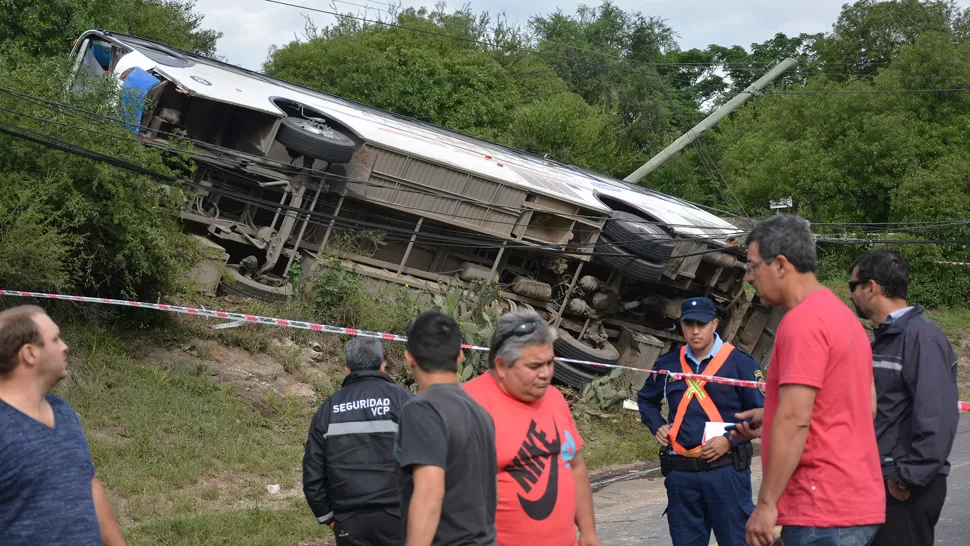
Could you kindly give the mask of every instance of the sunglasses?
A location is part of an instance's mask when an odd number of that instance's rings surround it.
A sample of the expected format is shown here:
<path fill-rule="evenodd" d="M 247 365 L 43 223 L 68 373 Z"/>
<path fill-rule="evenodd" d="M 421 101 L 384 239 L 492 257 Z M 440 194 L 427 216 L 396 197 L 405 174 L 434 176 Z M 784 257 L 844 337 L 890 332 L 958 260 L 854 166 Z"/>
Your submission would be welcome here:
<path fill-rule="evenodd" d="M 880 281 L 873 279 L 859 279 L 857 280 L 850 280 L 848 283 L 850 293 L 854 292 L 855 289 L 859 286 L 866 285 L 871 280 L 881 285 Z"/>
<path fill-rule="evenodd" d="M 532 334 L 538 326 L 538 322 L 534 320 L 524 322 L 518 325 L 507 334 L 499 339 L 494 346 L 496 350 L 500 349 L 509 338 L 514 337 L 521 337 Z"/>

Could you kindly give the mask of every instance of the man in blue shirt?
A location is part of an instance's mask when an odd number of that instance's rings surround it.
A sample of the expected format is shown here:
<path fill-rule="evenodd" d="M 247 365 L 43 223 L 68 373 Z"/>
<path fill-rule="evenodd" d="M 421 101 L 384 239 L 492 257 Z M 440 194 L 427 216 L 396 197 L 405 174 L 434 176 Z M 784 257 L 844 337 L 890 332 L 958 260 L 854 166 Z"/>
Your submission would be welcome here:
<path fill-rule="evenodd" d="M 652 431 L 660 445 L 661 469 L 668 495 L 667 517 L 673 546 L 707 546 L 712 528 L 718 542 L 721 546 L 745 546 L 745 524 L 753 509 L 750 472 L 750 461 L 754 451 L 749 441 L 731 440 L 723 425 L 734 421 L 735 413 L 764 406 L 764 389 L 715 384 L 689 378 L 675 379 L 664 373 L 650 375 L 638 395 L 638 403 L 642 421 Z M 723 341 L 716 332 L 718 324 L 714 302 L 708 298 L 690 298 L 681 303 L 681 328 L 688 345 L 660 357 L 654 370 L 758 381 L 765 381 L 762 372 L 751 355 Z M 669 415 L 666 420 L 661 413 L 663 399 L 668 401 Z"/>
<path fill-rule="evenodd" d="M 114 516 L 105 490 L 96 477 L 86 438 L 74 410 L 61 398 L 48 394 L 49 390 L 68 375 L 67 358 L 68 349 L 57 326 L 39 306 L 20 306 L 0 312 L 0 457 L 0 544 L 7 546 L 124 546 L 125 541 Z"/>

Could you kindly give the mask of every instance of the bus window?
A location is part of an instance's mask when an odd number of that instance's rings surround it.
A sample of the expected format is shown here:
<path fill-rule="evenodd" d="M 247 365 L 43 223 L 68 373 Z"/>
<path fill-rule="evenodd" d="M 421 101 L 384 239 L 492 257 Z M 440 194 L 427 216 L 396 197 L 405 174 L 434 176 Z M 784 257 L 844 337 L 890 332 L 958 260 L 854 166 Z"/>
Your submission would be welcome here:
<path fill-rule="evenodd" d="M 107 41 L 99 40 L 93 36 L 86 40 L 76 62 L 76 69 L 71 89 L 73 91 L 84 91 L 88 89 L 95 78 L 109 75 L 116 65 L 119 59 L 124 53 L 121 49 Z"/>

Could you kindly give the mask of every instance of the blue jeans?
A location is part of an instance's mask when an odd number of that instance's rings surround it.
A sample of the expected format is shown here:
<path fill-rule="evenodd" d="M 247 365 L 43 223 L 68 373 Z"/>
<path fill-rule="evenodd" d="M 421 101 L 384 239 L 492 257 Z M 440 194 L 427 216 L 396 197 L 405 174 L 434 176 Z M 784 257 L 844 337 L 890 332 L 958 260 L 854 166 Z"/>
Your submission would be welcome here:
<path fill-rule="evenodd" d="M 786 526 L 782 529 L 781 538 L 785 546 L 869 546 L 877 533 L 880 525 L 826 528 L 812 527 Z"/>

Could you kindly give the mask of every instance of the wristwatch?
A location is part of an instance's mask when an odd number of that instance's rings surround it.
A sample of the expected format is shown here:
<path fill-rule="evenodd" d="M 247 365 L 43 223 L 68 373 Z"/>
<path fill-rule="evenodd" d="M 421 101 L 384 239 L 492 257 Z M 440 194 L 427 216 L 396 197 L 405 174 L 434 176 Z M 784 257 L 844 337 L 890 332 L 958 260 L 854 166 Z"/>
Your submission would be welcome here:
<path fill-rule="evenodd" d="M 909 489 L 907 485 L 900 481 L 898 481 L 892 478 L 889 478 L 889 483 L 890 481 L 892 486 L 893 485 L 898 489 L 902 491 L 905 491 Z"/>

